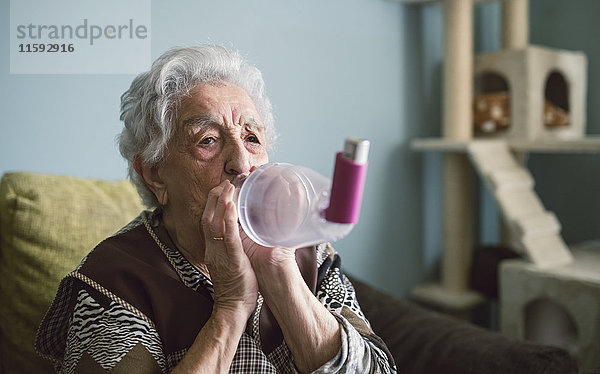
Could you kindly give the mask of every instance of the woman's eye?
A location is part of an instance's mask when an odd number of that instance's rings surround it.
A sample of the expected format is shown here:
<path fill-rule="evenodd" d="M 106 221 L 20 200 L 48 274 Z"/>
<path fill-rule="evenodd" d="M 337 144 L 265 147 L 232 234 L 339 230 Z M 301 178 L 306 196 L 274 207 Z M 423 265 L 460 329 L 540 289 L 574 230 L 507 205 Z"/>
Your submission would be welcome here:
<path fill-rule="evenodd" d="M 259 138 L 253 135 L 249 135 L 246 139 L 248 141 L 254 143 L 260 143 L 259 139 L 257 139 Z"/>
<path fill-rule="evenodd" d="M 197 144 L 202 145 L 209 145 L 215 142 L 215 138 L 211 137 L 207 137 L 203 139 Z"/>

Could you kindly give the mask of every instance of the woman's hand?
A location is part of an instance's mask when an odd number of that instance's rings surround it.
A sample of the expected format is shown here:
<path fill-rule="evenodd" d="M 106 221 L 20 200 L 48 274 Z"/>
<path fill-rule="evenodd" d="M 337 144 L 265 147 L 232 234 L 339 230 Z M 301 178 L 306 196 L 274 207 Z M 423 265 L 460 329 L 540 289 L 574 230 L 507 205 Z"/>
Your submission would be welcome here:
<path fill-rule="evenodd" d="M 233 198 L 235 187 L 227 180 L 210 191 L 202 218 L 202 227 L 205 238 L 205 256 L 204 261 L 208 268 L 215 292 L 214 297 L 214 312 L 242 313 L 247 319 L 256 307 L 258 288 L 256 277 L 248 257 L 244 251 L 238 228 L 238 218 Z"/>
<path fill-rule="evenodd" d="M 203 262 L 207 265 L 214 288 L 214 304 L 211 316 L 198 334 L 195 340 L 172 373 L 224 373 L 228 372 L 248 319 L 256 306 L 258 291 L 257 281 L 249 260 L 244 252 L 238 229 L 237 215 L 233 199 L 234 187 L 229 181 L 225 181 L 210 191 L 201 220 L 201 224 L 205 239 L 205 249 Z"/>
<path fill-rule="evenodd" d="M 279 247 L 265 247 L 252 241 L 243 230 L 240 226 L 239 230 L 244 250 L 251 263 L 257 277 L 261 276 L 263 272 L 273 271 L 288 266 L 298 267 L 295 261 L 295 249 L 291 249 Z"/>

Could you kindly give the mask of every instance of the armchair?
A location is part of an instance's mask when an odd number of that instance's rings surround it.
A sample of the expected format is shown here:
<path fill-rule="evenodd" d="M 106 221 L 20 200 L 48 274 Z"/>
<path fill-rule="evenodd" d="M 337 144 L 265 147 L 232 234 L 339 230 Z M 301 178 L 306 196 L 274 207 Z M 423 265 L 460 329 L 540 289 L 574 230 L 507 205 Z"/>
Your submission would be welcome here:
<path fill-rule="evenodd" d="M 17 172 L 4 174 L 0 186 L 0 373 L 41 373 L 52 372 L 52 366 L 36 354 L 33 345 L 38 325 L 53 298 L 61 278 L 71 271 L 94 245 L 126 224 L 144 208 L 131 183 Z M 577 373 L 576 363 L 564 350 L 511 339 L 423 309 L 408 302 L 395 299 L 352 277 L 360 304 L 376 332 L 388 345 L 402 373 Z"/>

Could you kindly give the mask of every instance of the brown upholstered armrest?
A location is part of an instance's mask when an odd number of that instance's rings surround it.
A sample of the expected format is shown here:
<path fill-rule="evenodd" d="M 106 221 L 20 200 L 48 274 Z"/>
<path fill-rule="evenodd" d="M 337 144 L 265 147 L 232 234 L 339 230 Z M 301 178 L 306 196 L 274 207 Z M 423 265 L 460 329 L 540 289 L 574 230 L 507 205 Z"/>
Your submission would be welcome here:
<path fill-rule="evenodd" d="M 405 301 L 398 300 L 354 278 L 349 277 L 356 290 L 358 300 L 364 313 L 371 323 L 374 331 L 385 341 L 396 362 L 399 372 L 428 374 L 435 373 L 521 373 L 525 374 L 542 373 L 577 373 L 577 362 L 564 350 L 514 339 L 475 326 L 425 309 Z"/>

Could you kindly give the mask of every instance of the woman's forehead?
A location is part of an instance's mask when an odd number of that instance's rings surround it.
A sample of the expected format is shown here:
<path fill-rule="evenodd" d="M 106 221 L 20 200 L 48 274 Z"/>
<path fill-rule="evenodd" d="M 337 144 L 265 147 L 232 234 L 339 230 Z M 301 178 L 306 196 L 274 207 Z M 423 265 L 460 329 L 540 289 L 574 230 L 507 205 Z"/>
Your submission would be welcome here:
<path fill-rule="evenodd" d="M 189 94 L 183 99 L 179 109 L 178 122 L 181 127 L 190 124 L 223 123 L 232 121 L 237 122 L 243 119 L 256 125 L 261 124 L 260 118 L 252 100 L 245 90 L 237 86 L 227 83 L 223 83 L 218 85 L 208 84 L 200 84 L 191 89 Z"/>
<path fill-rule="evenodd" d="M 183 120 L 181 124 L 183 128 L 196 127 L 219 126 L 224 126 L 224 122 L 222 117 L 201 114 L 191 116 Z M 237 125 L 255 129 L 258 130 L 264 130 L 264 125 L 253 117 L 242 117 L 239 123 L 234 124 Z"/>
<path fill-rule="evenodd" d="M 245 90 L 238 86 L 228 83 L 222 82 L 219 84 L 213 84 L 205 83 L 197 85 L 190 90 L 188 95 L 182 100 L 183 104 L 187 103 L 189 105 L 200 105 L 208 108 L 217 107 L 224 105 L 250 105 L 254 107 L 253 101 Z"/>

